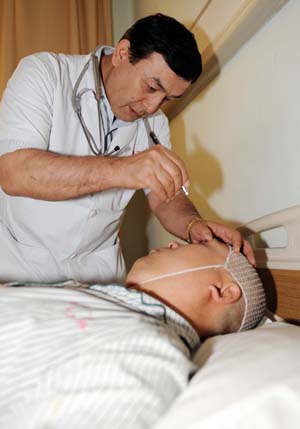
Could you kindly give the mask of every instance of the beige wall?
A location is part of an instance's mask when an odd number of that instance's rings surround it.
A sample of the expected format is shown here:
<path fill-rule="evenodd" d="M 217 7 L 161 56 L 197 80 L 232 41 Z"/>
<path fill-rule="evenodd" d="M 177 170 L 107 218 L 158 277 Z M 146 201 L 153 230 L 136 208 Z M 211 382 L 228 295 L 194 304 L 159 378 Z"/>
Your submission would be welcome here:
<path fill-rule="evenodd" d="M 299 91 L 300 53 L 298 46 L 300 35 L 299 19 L 300 13 L 300 1 L 290 0 L 236 55 L 221 71 L 219 75 L 184 111 L 171 122 L 171 133 L 174 150 L 184 159 L 189 170 L 192 184 L 191 189 L 191 197 L 204 217 L 228 222 L 237 225 L 273 211 L 299 203 L 300 179 L 299 167 L 300 151 Z M 158 11 L 169 14 L 187 24 L 192 23 L 202 6 L 208 2 L 195 1 L 135 0 L 136 18 Z M 169 237 L 160 227 L 154 219 L 150 219 L 146 228 L 149 247 L 165 244 Z M 224 2 L 214 0 L 206 11 L 206 17 L 212 24 L 204 33 L 209 38 L 210 31 L 218 31 L 223 14 L 215 14 L 215 22 L 210 8 L 217 3 L 238 8 L 242 2 L 231 0 Z M 194 33 L 201 35 L 202 29 L 197 26 Z"/>
<path fill-rule="evenodd" d="M 188 22 L 192 23 L 199 11 L 206 2 L 208 0 L 190 0 L 186 1 L 174 0 L 134 0 L 135 15 L 136 19 L 151 14 L 160 12 L 174 17 L 182 22 L 186 24 Z"/>
<path fill-rule="evenodd" d="M 246 0 L 188 0 L 184 1 L 176 0 L 156 0 L 152 1 L 146 0 L 134 0 L 134 15 L 136 19 L 151 14 L 160 12 L 172 16 L 184 24 L 189 30 L 192 26 L 200 50 L 203 51 L 211 41 L 217 37 L 219 33 L 223 30 L 224 26 L 239 8 L 243 6 Z M 195 22 L 201 22 L 201 27 Z"/>
<path fill-rule="evenodd" d="M 112 0 L 112 5 L 113 27 L 113 41 L 115 45 L 122 36 L 127 29 L 133 24 L 134 20 L 134 0 Z"/>

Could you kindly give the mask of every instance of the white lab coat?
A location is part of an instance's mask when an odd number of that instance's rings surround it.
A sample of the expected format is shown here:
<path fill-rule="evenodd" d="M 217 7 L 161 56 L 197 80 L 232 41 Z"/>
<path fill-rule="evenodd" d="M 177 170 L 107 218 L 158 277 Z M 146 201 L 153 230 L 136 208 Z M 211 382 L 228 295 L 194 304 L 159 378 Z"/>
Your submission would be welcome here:
<path fill-rule="evenodd" d="M 122 281 L 125 274 L 124 262 L 119 245 L 118 232 L 122 215 L 135 190 L 113 189 L 76 199 L 56 202 L 42 201 L 29 198 L 8 196 L 0 189 L 0 281 L 32 281 L 55 282 L 67 279 L 74 279 L 79 281 L 109 283 Z M 80 73 L 90 56 L 70 56 L 47 53 L 39 53 L 25 58 L 21 62 L 9 82 L 0 107 L 0 155 L 22 148 L 37 148 L 62 154 L 83 156 L 92 154 L 71 101 L 72 91 Z M 128 156 L 148 148 L 150 143 L 142 119 L 132 123 L 125 123 L 116 131 L 110 148 L 127 146 L 118 156 Z M 98 137 L 98 125 L 97 106 L 93 93 L 89 91 L 83 95 L 81 102 L 84 118 L 96 141 Z M 170 148 L 168 121 L 161 111 L 149 118 L 151 127 L 165 146 Z M 79 90 L 86 88 L 95 89 L 91 65 L 80 83 Z"/>

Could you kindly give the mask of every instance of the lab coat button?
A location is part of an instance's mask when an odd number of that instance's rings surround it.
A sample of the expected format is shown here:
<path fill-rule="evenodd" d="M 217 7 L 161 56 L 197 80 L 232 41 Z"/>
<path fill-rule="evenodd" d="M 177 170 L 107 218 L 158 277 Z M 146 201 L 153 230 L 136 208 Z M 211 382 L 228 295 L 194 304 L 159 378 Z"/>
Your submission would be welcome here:
<path fill-rule="evenodd" d="M 71 254 L 69 257 L 69 259 L 73 259 L 78 255 L 74 254 Z"/>
<path fill-rule="evenodd" d="M 97 210 L 91 210 L 89 214 L 89 217 L 93 217 L 97 215 Z"/>

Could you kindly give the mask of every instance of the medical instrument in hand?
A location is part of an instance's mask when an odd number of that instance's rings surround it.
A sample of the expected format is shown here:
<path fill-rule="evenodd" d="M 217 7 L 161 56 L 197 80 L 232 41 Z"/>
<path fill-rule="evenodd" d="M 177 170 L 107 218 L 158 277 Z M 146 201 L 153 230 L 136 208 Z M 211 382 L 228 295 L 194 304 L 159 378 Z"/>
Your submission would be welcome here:
<path fill-rule="evenodd" d="M 158 138 L 154 132 L 155 131 L 152 131 L 149 133 L 150 137 L 154 143 L 155 144 L 161 144 Z M 184 194 L 184 195 L 188 196 L 189 194 L 188 189 L 183 185 L 182 184 L 181 188 Z"/>
<path fill-rule="evenodd" d="M 146 130 L 149 135 L 149 136 L 154 144 L 157 145 L 161 145 L 161 144 L 158 138 L 154 132 L 155 131 L 151 130 L 149 122 L 147 118 L 144 118 L 144 122 Z M 182 192 L 187 196 L 189 195 L 189 192 L 187 188 L 183 185 L 181 187 Z"/>

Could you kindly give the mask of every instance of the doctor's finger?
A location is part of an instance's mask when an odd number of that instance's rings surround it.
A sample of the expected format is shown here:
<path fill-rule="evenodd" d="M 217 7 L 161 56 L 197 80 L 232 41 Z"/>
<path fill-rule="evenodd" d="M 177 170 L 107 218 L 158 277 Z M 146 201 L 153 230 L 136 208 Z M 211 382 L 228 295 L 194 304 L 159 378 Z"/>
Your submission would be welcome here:
<path fill-rule="evenodd" d="M 232 245 L 236 253 L 241 252 L 246 256 L 248 260 L 251 265 L 255 266 L 255 259 L 253 250 L 249 242 L 243 238 L 239 231 L 234 231 L 240 235 L 235 234 L 232 239 Z"/>
<path fill-rule="evenodd" d="M 161 166 L 165 171 L 167 173 L 171 176 L 174 183 L 174 193 L 171 198 L 174 198 L 180 191 L 183 185 L 185 186 L 189 186 L 189 177 L 184 164 L 182 160 L 175 155 L 175 156 L 169 151 L 165 151 L 163 154 L 162 162 Z"/>
<path fill-rule="evenodd" d="M 193 243 L 200 243 L 210 241 L 213 237 L 212 231 L 210 229 L 207 224 L 204 220 L 200 220 L 196 222 L 195 222 L 190 229 L 190 236 L 192 240 Z"/>
<path fill-rule="evenodd" d="M 180 187 L 180 180 L 175 178 L 176 177 L 172 176 L 172 170 L 170 174 L 170 168 L 165 165 L 163 167 L 156 169 L 155 174 L 156 178 L 160 183 L 164 190 L 167 196 L 168 200 L 173 200 L 171 199 L 175 198 L 177 192 Z"/>
<path fill-rule="evenodd" d="M 254 266 L 256 265 L 255 257 L 254 252 L 250 244 L 247 240 L 246 240 L 244 238 L 242 248 L 243 253 L 247 258 L 250 263 Z"/>
<path fill-rule="evenodd" d="M 121 186 L 137 189 L 144 188 L 150 189 L 157 194 L 160 199 L 167 202 L 170 199 L 174 198 L 182 184 L 182 175 L 181 170 L 173 159 L 166 155 L 167 150 L 157 145 L 142 152 L 137 153 L 132 156 L 123 158 L 119 160 L 118 174 L 121 181 Z"/>
<path fill-rule="evenodd" d="M 236 230 L 219 223 L 212 222 L 208 222 L 208 225 L 213 232 L 215 236 L 221 238 L 225 242 L 233 246 L 235 252 L 242 252 L 247 258 L 249 262 L 253 265 L 255 265 L 255 259 L 253 250 L 249 242 L 243 238 L 240 232 Z"/>
<path fill-rule="evenodd" d="M 148 150 L 126 157 L 114 158 L 115 168 L 113 169 L 114 173 L 113 177 L 115 178 L 115 187 L 122 187 L 132 189 L 149 189 L 155 193 L 163 201 L 167 201 L 169 197 L 164 185 L 159 177 L 159 172 L 162 170 L 161 163 L 157 161 L 157 156 L 150 155 Z"/>
<path fill-rule="evenodd" d="M 187 173 L 184 173 L 182 167 L 183 163 L 179 162 L 181 161 L 177 159 L 177 156 L 173 156 L 169 150 L 161 146 L 156 146 L 143 153 L 148 159 L 155 175 L 165 189 L 169 199 L 173 199 L 179 191 L 181 187 L 186 181 L 186 177 Z"/>
<path fill-rule="evenodd" d="M 165 156 L 169 158 L 171 162 L 175 164 L 177 166 L 181 173 L 181 182 L 179 187 L 183 186 L 181 185 L 189 186 L 189 175 L 187 171 L 186 167 L 182 159 L 176 154 L 170 150 L 166 148 L 164 148 L 164 152 Z"/>
<path fill-rule="evenodd" d="M 173 199 L 179 192 L 184 182 L 183 181 L 181 170 L 178 167 L 178 166 L 169 159 L 163 159 L 161 164 L 159 168 L 158 168 L 156 172 L 157 176 L 165 187 L 167 193 L 170 199 Z"/>
<path fill-rule="evenodd" d="M 174 198 L 175 194 L 175 186 L 173 177 L 169 174 L 168 169 L 170 169 L 169 165 L 169 161 L 164 156 L 161 160 L 161 155 L 154 154 L 156 155 L 151 154 L 151 157 L 146 160 L 146 162 L 141 165 L 138 173 L 144 183 L 143 188 L 148 188 L 152 191 L 158 196 L 160 200 L 167 202 Z"/>
<path fill-rule="evenodd" d="M 222 224 L 215 222 L 207 221 L 208 226 L 216 237 L 221 238 L 224 242 L 229 244 L 233 247 L 235 252 L 239 252 L 241 248 L 243 240 L 240 232 L 232 228 Z"/>
<path fill-rule="evenodd" d="M 157 194 L 158 197 L 163 201 L 168 202 L 174 198 L 175 194 L 175 189 L 174 182 L 172 178 L 169 174 L 166 173 L 166 171 L 161 169 L 155 172 L 154 177 L 150 186 L 149 186 L 152 191 Z"/>

